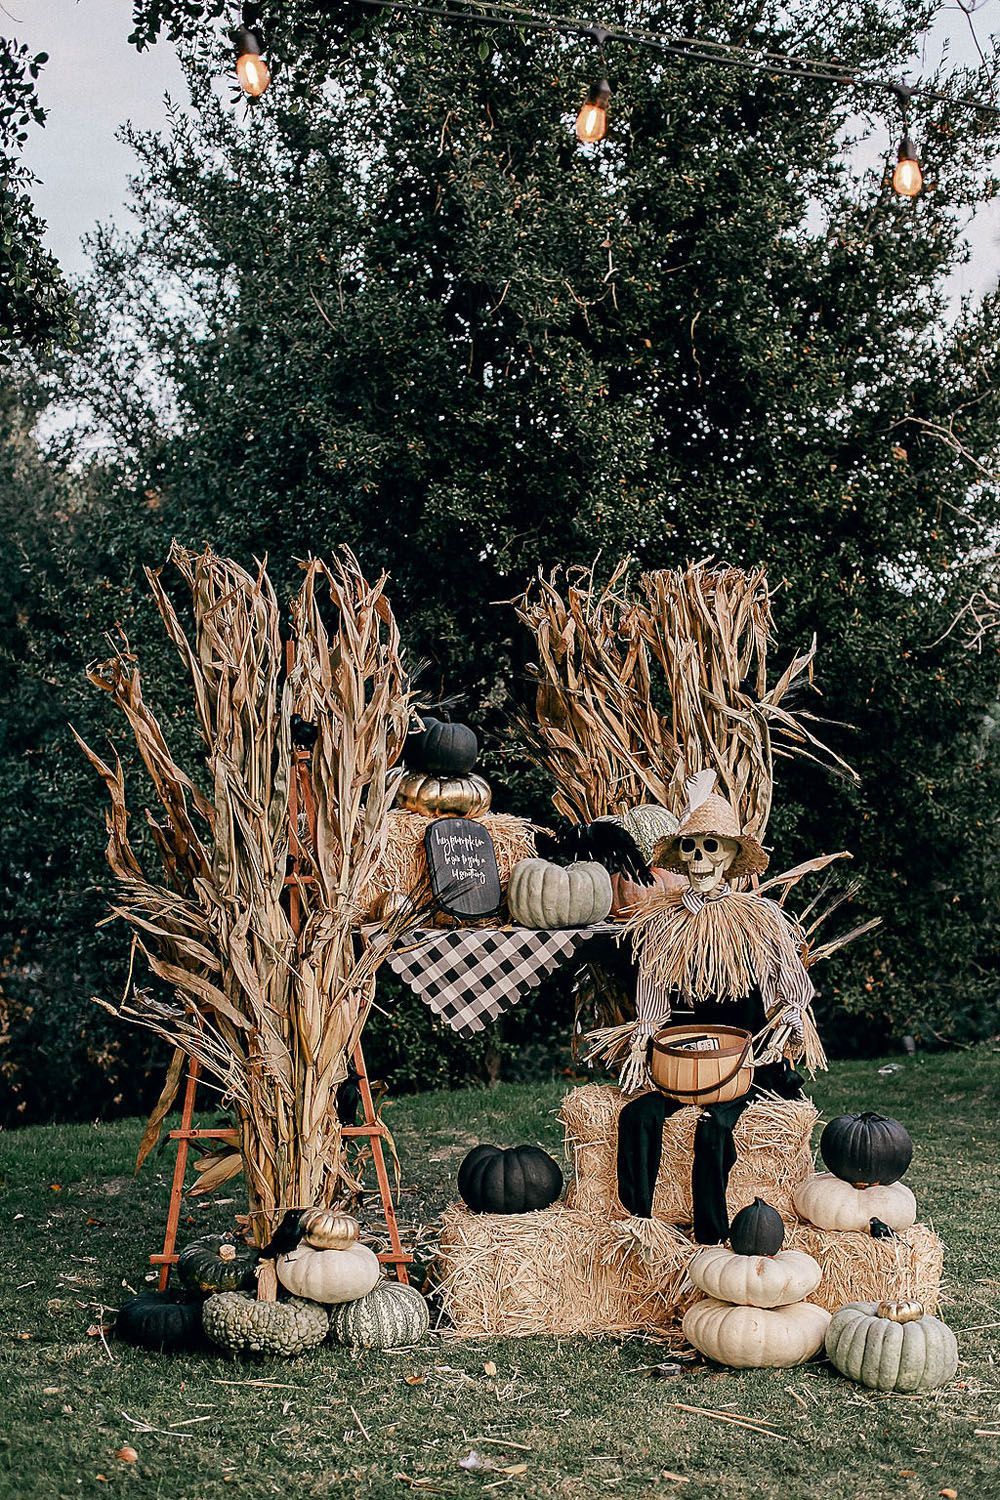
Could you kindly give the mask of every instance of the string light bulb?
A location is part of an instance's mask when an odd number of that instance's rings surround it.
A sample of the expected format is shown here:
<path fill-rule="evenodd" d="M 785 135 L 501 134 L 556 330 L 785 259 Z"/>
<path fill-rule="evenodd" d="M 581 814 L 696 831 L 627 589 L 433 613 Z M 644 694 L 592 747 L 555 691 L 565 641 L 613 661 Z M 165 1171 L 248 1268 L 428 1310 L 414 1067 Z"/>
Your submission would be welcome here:
<path fill-rule="evenodd" d="M 904 134 L 898 146 L 897 162 L 892 175 L 892 186 L 897 195 L 910 199 L 917 197 L 923 188 L 923 175 L 913 142 L 908 134 Z"/>
<path fill-rule="evenodd" d="M 917 197 L 922 190 L 923 176 L 916 150 L 909 133 L 910 104 L 914 90 L 911 84 L 904 81 L 892 85 L 892 90 L 901 108 L 903 131 L 897 152 L 897 162 L 892 175 L 892 188 L 898 196 L 909 199 Z"/>
<path fill-rule="evenodd" d="M 576 119 L 575 132 L 579 142 L 586 144 L 596 144 L 606 136 L 608 124 L 607 113 L 611 92 L 607 79 L 600 79 L 592 85 Z"/>
<path fill-rule="evenodd" d="M 248 28 L 240 26 L 234 33 L 234 41 L 236 53 L 236 71 L 240 85 L 244 93 L 251 97 L 260 97 L 268 89 L 271 79 L 270 71 L 261 54 L 261 45 L 258 36 Z"/>

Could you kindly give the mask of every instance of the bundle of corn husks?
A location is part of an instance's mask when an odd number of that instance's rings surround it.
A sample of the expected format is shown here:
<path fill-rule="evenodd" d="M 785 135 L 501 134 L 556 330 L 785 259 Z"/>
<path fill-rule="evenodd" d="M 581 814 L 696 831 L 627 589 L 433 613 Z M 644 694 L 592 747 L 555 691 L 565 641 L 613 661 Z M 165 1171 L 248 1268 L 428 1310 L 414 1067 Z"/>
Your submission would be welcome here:
<path fill-rule="evenodd" d="M 146 872 L 129 838 L 129 809 L 121 764 L 109 765 L 83 745 L 109 792 L 107 857 L 119 885 L 114 912 L 132 927 L 133 943 L 169 994 L 133 988 L 117 1010 L 124 1019 L 151 1029 L 197 1062 L 237 1114 L 253 1237 L 262 1246 L 288 1209 L 332 1204 L 342 1191 L 345 1175 L 335 1097 L 370 1005 L 376 970 L 385 948 L 364 946 L 357 935 L 359 900 L 382 856 L 410 709 L 395 620 L 384 594 L 385 577 L 370 584 L 347 549 L 328 565 L 312 559 L 292 605 L 294 669 L 286 676 L 278 603 L 264 566 L 251 573 L 209 551 L 198 556 L 175 545 L 170 556 L 190 589 L 193 630 L 186 632 L 157 571 L 146 570 L 161 617 L 188 670 L 205 760 L 191 775 L 174 760 L 160 723 L 145 702 L 138 661 L 128 650 L 90 670 L 91 681 L 109 693 L 127 717 L 159 802 L 158 812 L 144 811 L 161 859 L 160 876 Z M 303 919 L 292 927 L 283 893 L 290 843 L 288 808 L 293 713 L 316 726 L 309 772 L 316 815 L 314 881 L 296 886 Z M 157 1113 L 170 1107 L 169 1088 Z M 227 1163 L 212 1167 L 222 1181 Z"/>

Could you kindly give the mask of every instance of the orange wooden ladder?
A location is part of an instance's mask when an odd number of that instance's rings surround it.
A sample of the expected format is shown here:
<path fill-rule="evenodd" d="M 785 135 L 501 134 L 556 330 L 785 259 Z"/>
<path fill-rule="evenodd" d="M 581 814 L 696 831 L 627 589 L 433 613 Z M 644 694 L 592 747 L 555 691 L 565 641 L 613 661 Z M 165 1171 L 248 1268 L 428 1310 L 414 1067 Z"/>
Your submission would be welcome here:
<path fill-rule="evenodd" d="M 171 1268 L 177 1260 L 176 1244 L 191 1142 L 213 1140 L 239 1146 L 239 1133 L 234 1129 L 221 1127 L 198 1129 L 194 1127 L 195 1102 L 200 1068 L 196 1059 L 190 1058 L 182 1105 L 180 1127 L 169 1132 L 169 1138 L 178 1143 L 162 1251 L 150 1256 L 150 1264 L 159 1267 L 159 1289 L 166 1290 Z M 408 1283 L 407 1266 L 414 1258 L 403 1251 L 386 1163 L 384 1144 L 390 1133 L 377 1116 L 360 1039 L 352 1052 L 364 1117 L 364 1124 L 342 1127 L 342 1136 L 348 1140 L 365 1138 L 369 1140 L 390 1247 L 378 1256 L 381 1263 L 392 1266 L 399 1282 Z M 289 893 L 289 920 L 297 936 L 302 922 L 301 886 L 315 884 L 315 877 L 310 871 L 310 852 L 300 839 L 299 812 L 304 812 L 311 847 L 315 847 L 316 815 L 309 775 L 310 750 L 294 749 L 288 804 L 290 867 L 284 881 Z M 294 646 L 290 641 L 287 648 L 287 670 L 291 673 Z"/>

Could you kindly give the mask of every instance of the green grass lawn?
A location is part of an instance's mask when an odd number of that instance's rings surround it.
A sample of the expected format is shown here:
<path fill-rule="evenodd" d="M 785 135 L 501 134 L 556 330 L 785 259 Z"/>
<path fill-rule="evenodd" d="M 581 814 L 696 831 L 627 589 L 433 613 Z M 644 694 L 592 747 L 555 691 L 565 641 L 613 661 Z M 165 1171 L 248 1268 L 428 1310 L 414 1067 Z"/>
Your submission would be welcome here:
<path fill-rule="evenodd" d="M 823 1114 L 875 1106 L 904 1120 L 917 1142 L 909 1175 L 921 1209 L 946 1240 L 946 1316 L 960 1336 L 961 1366 L 954 1385 L 927 1398 L 876 1396 L 850 1384 L 821 1362 L 790 1372 L 729 1373 L 705 1366 L 657 1379 L 642 1369 L 665 1357 L 662 1346 L 639 1338 L 461 1341 L 437 1338 L 407 1354 L 358 1356 L 330 1346 L 294 1362 L 240 1363 L 206 1354 L 165 1358 L 104 1342 L 87 1331 L 143 1282 L 165 1213 L 171 1156 L 164 1152 L 132 1177 L 138 1122 L 29 1129 L 2 1139 L 4 1398 L 0 1494 L 24 1498 L 129 1495 L 167 1500 L 417 1494 L 562 1496 L 804 1497 L 931 1497 L 953 1490 L 966 1500 L 1000 1495 L 1000 1370 L 995 1352 L 1000 1309 L 997 1057 L 983 1051 L 899 1061 L 838 1064 L 814 1089 Z M 557 1152 L 561 1135 L 554 1114 L 565 1087 L 549 1084 L 423 1095 L 392 1104 L 386 1115 L 396 1134 L 404 1181 L 401 1219 L 418 1242 L 427 1245 L 436 1215 L 452 1197 L 456 1165 L 471 1143 L 536 1141 Z M 212 1204 L 190 1207 L 186 1233 L 224 1227 L 240 1205 L 239 1181 Z M 781 1436 L 763 1436 L 677 1408 L 679 1403 L 768 1421 Z M 469 1470 L 459 1462 L 474 1450 L 486 1466 Z M 115 1458 L 124 1444 L 137 1450 L 135 1464 Z"/>

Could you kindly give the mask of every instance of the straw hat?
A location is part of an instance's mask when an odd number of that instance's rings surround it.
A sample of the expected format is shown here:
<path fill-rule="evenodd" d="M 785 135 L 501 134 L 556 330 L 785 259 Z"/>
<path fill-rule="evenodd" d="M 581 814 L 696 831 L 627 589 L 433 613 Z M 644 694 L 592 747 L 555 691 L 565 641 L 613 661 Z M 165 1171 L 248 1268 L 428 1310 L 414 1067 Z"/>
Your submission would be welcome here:
<path fill-rule="evenodd" d="M 679 842 L 682 838 L 694 836 L 711 836 L 736 840 L 740 849 L 727 873 L 732 878 L 762 874 L 768 865 L 770 858 L 755 837 L 742 831 L 738 817 L 728 800 L 714 791 L 715 772 L 703 772 L 687 781 L 686 788 L 688 802 L 676 833 L 659 841 L 653 852 L 652 865 L 684 874 L 686 867 L 680 856 Z"/>

